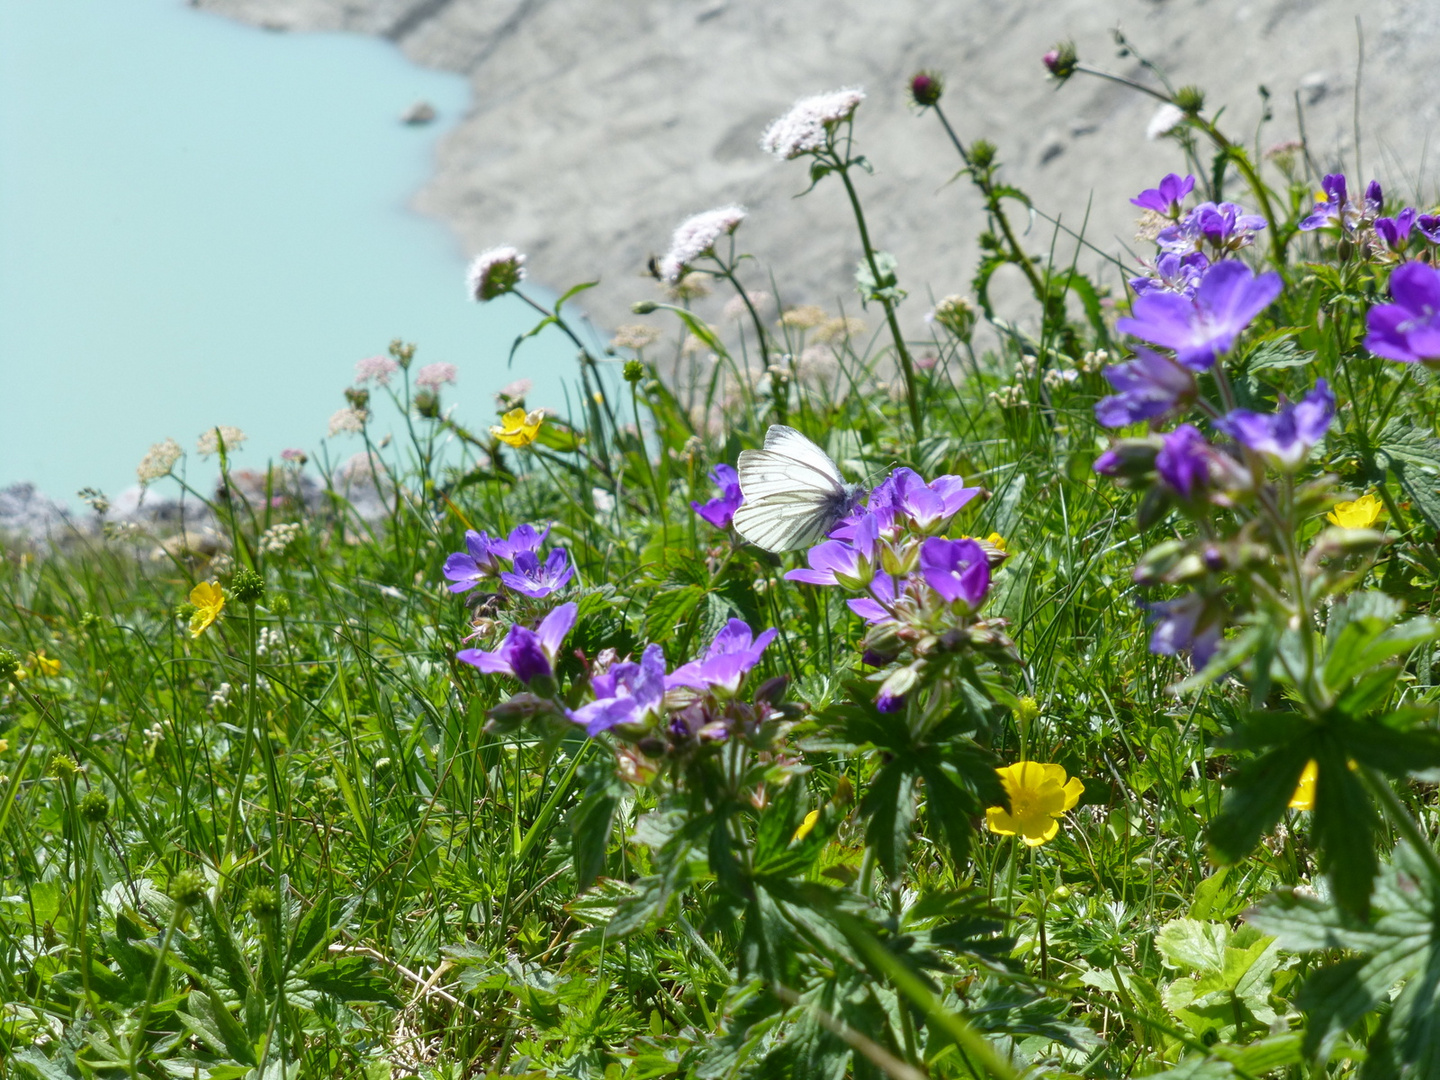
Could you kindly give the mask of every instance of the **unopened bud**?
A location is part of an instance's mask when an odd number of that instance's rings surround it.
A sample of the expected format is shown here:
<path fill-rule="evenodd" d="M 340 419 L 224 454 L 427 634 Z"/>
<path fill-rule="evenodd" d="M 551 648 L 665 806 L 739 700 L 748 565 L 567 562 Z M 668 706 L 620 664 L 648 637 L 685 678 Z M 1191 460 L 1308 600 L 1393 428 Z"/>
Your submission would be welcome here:
<path fill-rule="evenodd" d="M 242 603 L 253 605 L 263 598 L 265 587 L 264 579 L 255 571 L 247 567 L 241 567 L 235 571 L 232 580 L 231 590 L 236 600 Z"/>
<path fill-rule="evenodd" d="M 1174 103 L 1179 108 L 1188 116 L 1195 116 L 1203 109 L 1205 97 L 1203 90 L 1196 85 L 1188 85 L 1180 88 L 1175 94 Z"/>
<path fill-rule="evenodd" d="M 645 378 L 646 373 L 644 364 L 641 361 L 632 359 L 624 363 L 623 372 L 626 381 L 632 384 L 638 383 Z"/>
<path fill-rule="evenodd" d="M 911 78 L 909 87 L 912 100 L 918 106 L 922 108 L 933 106 L 939 102 L 943 93 L 943 78 L 936 72 L 922 71 L 916 74 Z"/>
<path fill-rule="evenodd" d="M 1058 81 L 1062 83 L 1074 74 L 1078 61 L 1077 51 L 1073 41 L 1066 41 L 1056 45 L 1042 56 L 1042 60 L 1050 75 Z"/>
<path fill-rule="evenodd" d="M 12 650 L 0 647 L 0 684 L 14 679 L 19 671 L 21 666 L 19 657 Z"/>
<path fill-rule="evenodd" d="M 657 309 L 658 305 L 652 301 L 640 301 L 633 304 L 631 309 L 634 314 L 643 315 L 652 313 Z"/>
<path fill-rule="evenodd" d="M 183 907 L 190 907 L 200 904 L 205 898 L 207 890 L 207 883 L 203 874 L 197 870 L 192 869 L 179 872 L 172 877 L 167 891 L 170 899 Z"/>
<path fill-rule="evenodd" d="M 110 810 L 110 801 L 103 791 L 97 788 L 91 788 L 81 799 L 79 803 L 79 810 L 81 818 L 85 821 L 92 824 L 99 824 L 107 818 Z"/>

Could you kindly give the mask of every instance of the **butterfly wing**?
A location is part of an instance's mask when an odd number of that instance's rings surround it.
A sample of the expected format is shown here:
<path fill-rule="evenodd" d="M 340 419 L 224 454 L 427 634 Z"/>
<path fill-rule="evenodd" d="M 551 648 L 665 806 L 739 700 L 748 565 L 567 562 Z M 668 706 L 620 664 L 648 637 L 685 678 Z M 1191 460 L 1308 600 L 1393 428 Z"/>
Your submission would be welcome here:
<path fill-rule="evenodd" d="M 765 449 L 744 451 L 739 457 L 738 474 L 745 501 L 735 512 L 733 524 L 742 537 L 774 553 L 809 546 L 820 541 L 834 524 L 845 497 L 845 486 L 837 467 L 819 447 L 797 431 L 783 425 L 772 425 L 767 433 Z"/>

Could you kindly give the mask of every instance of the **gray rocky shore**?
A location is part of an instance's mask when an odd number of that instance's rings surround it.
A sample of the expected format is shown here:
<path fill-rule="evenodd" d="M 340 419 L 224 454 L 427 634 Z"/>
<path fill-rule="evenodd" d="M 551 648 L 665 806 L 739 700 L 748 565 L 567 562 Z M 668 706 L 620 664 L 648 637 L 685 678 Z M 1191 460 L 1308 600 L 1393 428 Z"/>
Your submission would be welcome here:
<path fill-rule="evenodd" d="M 996 142 L 1006 178 L 1107 252 L 1121 253 L 1135 232 L 1130 196 L 1183 164 L 1173 143 L 1144 138 L 1157 102 L 1123 87 L 1082 76 L 1058 89 L 1047 82 L 1039 57 L 1057 40 L 1073 37 L 1084 60 L 1128 76 L 1151 80 L 1134 58 L 1118 58 L 1110 33 L 1117 25 L 1177 83 L 1204 86 L 1211 116 L 1223 105 L 1226 130 L 1254 140 L 1265 84 L 1274 118 L 1258 136 L 1261 148 L 1298 135 L 1296 97 L 1318 166 L 1356 171 L 1357 16 L 1365 38 L 1360 97 L 1363 168 L 1412 200 L 1438 197 L 1425 151 L 1440 115 L 1440 4 L 1433 0 L 974 0 L 624 0 L 192 0 L 203 9 L 280 31 L 344 30 L 386 37 L 416 63 L 466 74 L 474 90 L 470 111 L 442 140 L 432 181 L 415 197 L 416 208 L 450 223 L 469 254 L 503 242 L 529 252 L 532 278 L 558 288 L 599 275 L 603 284 L 584 298 L 595 321 L 609 327 L 628 320 L 630 302 L 655 295 L 641 275 L 648 255 L 664 253 L 673 226 L 690 213 L 737 201 L 751 209 L 742 244 L 775 273 L 788 303 L 856 304 L 849 277 L 860 252 L 838 185 L 792 201 L 807 183 L 803 164 L 775 162 L 757 149 L 762 128 L 799 96 L 856 84 L 869 92 L 856 127 L 876 174 L 861 184 L 877 245 L 897 255 L 913 324 L 928 306 L 925 298 L 965 290 L 976 266 L 981 204 L 967 183 L 946 183 L 960 164 L 934 117 L 912 115 L 903 87 L 914 70 L 932 67 L 948 79 L 944 105 L 962 138 Z M 1033 251 L 1049 249 L 1051 227 L 1036 218 L 1027 239 Z M 1081 268 L 1097 269 L 1101 256 L 1086 253 Z"/>

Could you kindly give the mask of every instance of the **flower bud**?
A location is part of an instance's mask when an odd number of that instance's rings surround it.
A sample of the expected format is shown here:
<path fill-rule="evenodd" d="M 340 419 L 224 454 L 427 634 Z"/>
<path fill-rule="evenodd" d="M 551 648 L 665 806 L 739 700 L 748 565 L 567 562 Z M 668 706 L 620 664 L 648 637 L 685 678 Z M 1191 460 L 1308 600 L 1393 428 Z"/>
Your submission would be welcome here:
<path fill-rule="evenodd" d="M 939 101 L 943 93 L 943 79 L 937 72 L 921 71 L 913 76 L 910 81 L 909 88 L 912 100 L 917 106 L 924 108 L 936 105 Z"/>
<path fill-rule="evenodd" d="M 411 343 L 406 343 L 397 338 L 392 340 L 388 349 L 390 356 L 396 360 L 402 368 L 408 368 L 413 360 L 417 347 Z"/>
<path fill-rule="evenodd" d="M 79 811 L 82 819 L 91 824 L 99 824 L 107 818 L 110 810 L 110 801 L 103 791 L 97 788 L 91 788 L 81 799 L 79 803 Z"/>
<path fill-rule="evenodd" d="M 8 649 L 0 647 L 0 684 L 15 679 L 20 667 L 20 659 L 15 653 Z"/>
<path fill-rule="evenodd" d="M 756 703 L 777 706 L 784 697 L 791 678 L 787 675 L 780 675 L 767 680 L 756 689 L 754 699 Z"/>
<path fill-rule="evenodd" d="M 641 361 L 631 359 L 624 364 L 623 371 L 624 377 L 626 381 L 632 384 L 638 383 L 645 378 L 646 373 L 644 365 Z"/>
<path fill-rule="evenodd" d="M 277 918 L 281 912 L 281 905 L 275 890 L 267 886 L 256 886 L 249 891 L 246 898 L 246 904 L 252 914 L 258 919 L 265 921 Z"/>
<path fill-rule="evenodd" d="M 49 765 L 49 774 L 54 777 L 64 779 L 71 778 L 81 771 L 81 766 L 74 758 L 63 754 L 57 754 L 51 761 Z"/>
<path fill-rule="evenodd" d="M 344 395 L 351 407 L 358 411 L 365 411 L 368 406 L 370 395 L 368 389 L 349 387 L 344 391 Z"/>
<path fill-rule="evenodd" d="M 990 168 L 994 163 L 997 152 L 996 145 L 986 140 L 980 139 L 971 144 L 970 157 L 972 166 L 977 169 L 983 171 Z"/>
<path fill-rule="evenodd" d="M 1052 77 L 1062 83 L 1074 74 L 1078 61 L 1078 53 L 1072 40 L 1057 44 L 1042 56 L 1042 61 Z"/>
<path fill-rule="evenodd" d="M 1155 460 L 1161 448 L 1161 441 L 1153 439 L 1121 439 L 1097 458 L 1092 467 L 1096 473 L 1116 478 L 1131 479 L 1145 476 L 1153 471 Z"/>
<path fill-rule="evenodd" d="M 413 399 L 414 408 L 419 416 L 425 419 L 437 419 L 440 414 L 440 399 L 438 394 L 432 389 L 425 388 L 416 392 Z"/>
<path fill-rule="evenodd" d="M 631 309 L 634 314 L 643 315 L 652 313 L 659 307 L 654 301 L 640 301 L 633 304 Z"/>
<path fill-rule="evenodd" d="M 919 674 L 912 665 L 897 669 L 882 683 L 876 699 L 876 707 L 883 713 L 896 712 L 903 707 L 905 695 L 912 690 L 918 681 Z"/>
<path fill-rule="evenodd" d="M 205 899 L 207 891 L 207 881 L 199 870 L 189 869 L 177 873 L 171 878 L 167 892 L 171 900 L 183 907 L 192 907 L 201 903 Z"/>
<path fill-rule="evenodd" d="M 1174 104 L 1190 117 L 1196 115 L 1203 109 L 1205 97 L 1204 92 L 1200 87 L 1193 85 L 1182 86 L 1175 94 Z"/>
<path fill-rule="evenodd" d="M 255 571 L 246 566 L 236 570 L 232 579 L 232 592 L 236 600 L 242 603 L 253 605 L 263 597 L 265 589 L 264 579 Z"/>

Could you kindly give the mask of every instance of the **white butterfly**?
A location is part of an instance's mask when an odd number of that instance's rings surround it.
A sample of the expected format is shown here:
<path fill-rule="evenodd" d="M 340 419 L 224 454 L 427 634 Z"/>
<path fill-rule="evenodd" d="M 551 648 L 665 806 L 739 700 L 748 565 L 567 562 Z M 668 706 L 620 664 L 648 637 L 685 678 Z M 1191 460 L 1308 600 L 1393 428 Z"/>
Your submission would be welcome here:
<path fill-rule="evenodd" d="M 846 484 L 834 462 L 813 442 L 791 427 L 777 424 L 769 426 L 763 450 L 741 451 L 738 461 L 739 481 L 744 501 L 734 514 L 733 525 L 744 539 L 775 553 L 817 544 L 858 503 L 865 490 L 860 484 Z"/>

